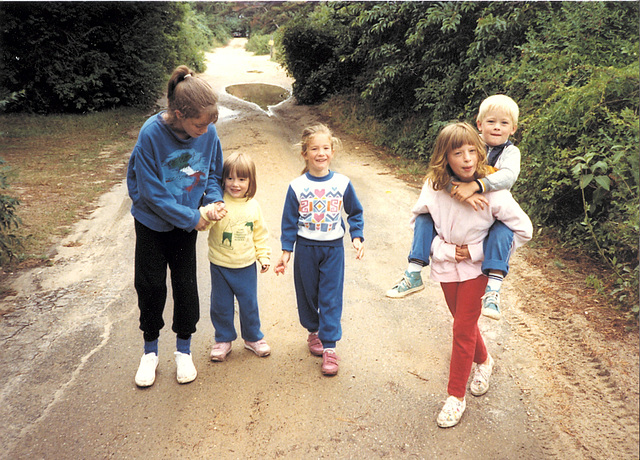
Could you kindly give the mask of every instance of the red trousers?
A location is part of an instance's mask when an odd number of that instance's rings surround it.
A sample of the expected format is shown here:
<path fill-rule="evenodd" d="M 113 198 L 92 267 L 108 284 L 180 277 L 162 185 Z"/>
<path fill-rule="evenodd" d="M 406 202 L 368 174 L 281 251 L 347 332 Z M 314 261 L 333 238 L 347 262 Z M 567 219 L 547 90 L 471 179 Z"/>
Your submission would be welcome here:
<path fill-rule="evenodd" d="M 453 316 L 453 341 L 448 388 L 448 394 L 460 398 L 465 397 L 466 387 L 473 363 L 483 363 L 489 357 L 477 323 L 481 313 L 481 297 L 484 293 L 488 278 L 482 274 L 478 278 L 461 282 L 441 283 L 447 305 Z"/>

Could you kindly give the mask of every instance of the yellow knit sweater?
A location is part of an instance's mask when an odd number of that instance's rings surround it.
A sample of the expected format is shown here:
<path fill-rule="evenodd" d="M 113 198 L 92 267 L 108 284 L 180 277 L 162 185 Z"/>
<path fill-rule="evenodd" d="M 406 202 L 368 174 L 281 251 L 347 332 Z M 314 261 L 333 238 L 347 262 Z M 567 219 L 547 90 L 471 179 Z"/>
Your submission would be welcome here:
<path fill-rule="evenodd" d="M 237 200 L 225 192 L 224 197 L 227 213 L 224 218 L 217 222 L 211 222 L 209 226 L 208 247 L 208 255 L 210 262 L 216 265 L 228 268 L 243 268 L 249 266 L 257 260 L 260 265 L 270 264 L 271 249 L 268 245 L 268 230 L 263 218 L 261 208 L 256 200 L 243 198 Z M 208 220 L 206 214 L 208 207 L 204 207 L 199 209 L 204 219 Z"/>

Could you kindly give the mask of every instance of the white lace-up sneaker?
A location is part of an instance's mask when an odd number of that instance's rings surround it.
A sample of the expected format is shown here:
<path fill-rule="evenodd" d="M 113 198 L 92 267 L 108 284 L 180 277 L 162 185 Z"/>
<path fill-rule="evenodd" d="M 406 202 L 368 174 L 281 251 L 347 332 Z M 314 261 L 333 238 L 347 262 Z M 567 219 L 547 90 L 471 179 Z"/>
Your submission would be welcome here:
<path fill-rule="evenodd" d="M 192 382 L 197 376 L 197 371 L 193 363 L 191 354 L 187 354 L 176 351 L 174 352 L 177 368 L 177 381 L 182 384 Z"/>
<path fill-rule="evenodd" d="M 438 426 L 444 428 L 451 427 L 457 425 L 461 418 L 466 408 L 466 401 L 464 398 L 461 402 L 458 398 L 450 395 L 447 399 L 443 408 L 438 416 L 437 421 Z"/>
<path fill-rule="evenodd" d="M 135 382 L 137 386 L 142 387 L 148 387 L 152 385 L 155 381 L 156 373 L 156 369 L 158 365 L 158 357 L 156 353 L 147 353 L 142 356 L 135 378 Z"/>
<path fill-rule="evenodd" d="M 475 396 L 479 396 L 483 395 L 488 391 L 489 387 L 489 380 L 491 376 L 494 363 L 493 359 L 489 354 L 487 361 L 482 364 L 477 364 L 474 372 L 472 381 L 470 385 L 470 390 L 471 394 Z"/>

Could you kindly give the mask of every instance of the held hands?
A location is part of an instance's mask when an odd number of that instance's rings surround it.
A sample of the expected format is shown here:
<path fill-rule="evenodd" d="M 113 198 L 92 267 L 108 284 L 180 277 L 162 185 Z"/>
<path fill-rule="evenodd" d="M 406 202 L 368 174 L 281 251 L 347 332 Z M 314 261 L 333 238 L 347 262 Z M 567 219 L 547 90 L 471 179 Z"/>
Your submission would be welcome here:
<path fill-rule="evenodd" d="M 198 223 L 195 228 L 196 231 L 202 231 L 206 230 L 209 224 L 210 223 L 201 216 Z"/>
<path fill-rule="evenodd" d="M 462 245 L 464 246 L 456 246 L 455 255 L 455 259 L 457 263 L 467 259 L 471 259 L 471 256 L 467 245 Z"/>
<path fill-rule="evenodd" d="M 473 208 L 477 212 L 479 207 L 482 211 L 489 204 L 487 199 L 481 194 L 477 193 L 479 190 L 479 186 L 475 181 L 471 182 L 466 182 L 452 181 L 452 186 L 451 196 L 461 202 L 466 202 L 473 207 Z"/>
<path fill-rule="evenodd" d="M 479 189 L 478 185 L 475 181 L 469 182 L 452 181 L 452 185 L 451 196 L 461 202 L 463 202 L 480 190 Z"/>
<path fill-rule="evenodd" d="M 217 203 L 212 203 L 204 207 L 200 208 L 201 216 L 198 223 L 195 227 L 195 230 L 200 231 L 204 231 L 209 229 L 211 222 L 215 222 L 220 220 L 226 215 L 227 211 L 224 202 L 215 202 Z"/>
<path fill-rule="evenodd" d="M 211 221 L 218 221 L 222 219 L 227 213 L 226 207 L 224 202 L 217 202 L 212 205 L 207 206 L 207 218 Z"/>

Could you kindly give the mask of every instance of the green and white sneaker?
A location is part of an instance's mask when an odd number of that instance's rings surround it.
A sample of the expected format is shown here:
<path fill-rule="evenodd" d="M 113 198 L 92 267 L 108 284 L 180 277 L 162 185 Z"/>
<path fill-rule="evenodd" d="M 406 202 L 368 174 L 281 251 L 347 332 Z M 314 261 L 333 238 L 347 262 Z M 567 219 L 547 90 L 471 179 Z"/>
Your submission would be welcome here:
<path fill-rule="evenodd" d="M 386 292 L 386 296 L 392 298 L 401 298 L 424 289 L 424 285 L 421 276 L 421 272 L 411 272 L 405 271 L 402 279 L 392 288 Z"/>
<path fill-rule="evenodd" d="M 499 305 L 500 303 L 500 296 L 498 291 L 487 289 L 482 297 L 482 315 L 495 320 L 499 320 L 501 316 Z"/>

